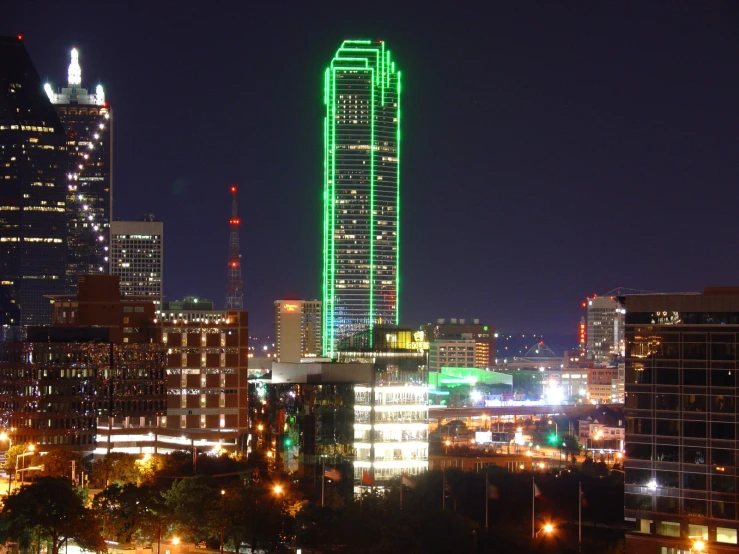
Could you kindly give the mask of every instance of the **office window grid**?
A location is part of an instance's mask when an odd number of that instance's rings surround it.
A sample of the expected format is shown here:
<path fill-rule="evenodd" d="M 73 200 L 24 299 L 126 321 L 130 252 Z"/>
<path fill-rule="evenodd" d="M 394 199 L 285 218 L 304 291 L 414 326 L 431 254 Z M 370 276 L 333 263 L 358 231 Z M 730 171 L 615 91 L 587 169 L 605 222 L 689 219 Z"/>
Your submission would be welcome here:
<path fill-rule="evenodd" d="M 685 517 L 706 517 L 737 522 L 739 518 L 737 507 L 737 413 L 738 327 L 717 326 L 629 325 L 627 315 L 626 402 L 627 459 L 625 465 L 625 505 L 627 513 L 657 512 L 669 519 L 671 515 Z"/>

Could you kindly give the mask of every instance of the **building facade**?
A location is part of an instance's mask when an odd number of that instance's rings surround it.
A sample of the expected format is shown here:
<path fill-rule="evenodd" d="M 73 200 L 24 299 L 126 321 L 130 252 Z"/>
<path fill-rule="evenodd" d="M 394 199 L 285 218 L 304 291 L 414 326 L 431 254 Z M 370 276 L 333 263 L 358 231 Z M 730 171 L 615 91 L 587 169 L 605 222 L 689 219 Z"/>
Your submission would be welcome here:
<path fill-rule="evenodd" d="M 616 298 L 607 296 L 601 297 L 596 296 L 586 299 L 587 319 L 587 356 L 598 365 L 609 365 L 624 355 L 624 322 L 625 310 Z"/>
<path fill-rule="evenodd" d="M 377 324 L 398 324 L 399 262 L 399 171 L 401 75 L 383 41 L 345 40 L 325 71 L 324 84 L 324 207 L 323 254 L 323 327 L 324 355 L 332 355 L 339 340 Z"/>
<path fill-rule="evenodd" d="M 243 311 L 215 310 L 205 301 L 202 309 L 172 309 L 172 301 L 161 313 L 163 341 L 167 349 L 167 413 L 162 425 L 169 431 L 178 430 L 196 447 L 208 448 L 216 446 L 232 451 L 245 447 L 245 436 L 248 431 L 248 313 Z"/>
<path fill-rule="evenodd" d="M 429 371 L 437 373 L 444 367 L 461 367 L 470 368 L 477 367 L 475 361 L 475 341 L 472 339 L 463 340 L 445 339 L 437 339 L 429 343 Z"/>
<path fill-rule="evenodd" d="M 60 119 L 67 135 L 66 200 L 68 261 L 66 270 L 68 290 L 73 290 L 77 285 L 76 275 L 109 274 L 110 225 L 112 214 L 112 164 L 113 160 L 112 137 L 112 112 L 106 100 L 102 85 L 97 85 L 94 94 L 81 86 L 81 70 L 78 51 L 73 47 L 68 72 L 67 86 L 55 92 L 49 83 L 45 84 L 44 88 Z"/>
<path fill-rule="evenodd" d="M 388 486 L 403 473 L 413 475 L 428 470 L 428 404 L 429 400 L 428 367 L 428 343 L 417 341 L 419 331 L 391 325 L 377 325 L 371 329 L 344 339 L 338 344 L 338 361 L 348 363 L 371 363 L 373 368 L 372 379 L 368 384 L 355 386 L 355 450 L 354 471 L 355 483 L 360 484 L 363 472 L 367 473 L 378 486 Z"/>
<path fill-rule="evenodd" d="M 317 300 L 276 300 L 274 304 L 275 338 L 275 350 L 277 361 L 286 362 L 299 362 L 301 358 L 321 356 L 323 351 L 322 346 L 322 325 L 321 302 Z"/>
<path fill-rule="evenodd" d="M 714 288 L 699 294 L 634 295 L 622 297 L 626 308 L 626 404 L 625 517 L 635 527 L 627 536 L 626 550 L 633 553 L 688 552 L 695 540 L 705 541 L 708 553 L 721 554 L 739 551 L 739 512 L 737 508 L 737 463 L 739 459 L 737 386 L 739 326 L 739 288 L 726 289 Z"/>
<path fill-rule="evenodd" d="M 148 215 L 140 221 L 112 221 L 111 226 L 111 274 L 120 277 L 121 295 L 140 298 L 150 298 L 155 305 L 157 312 L 161 310 L 163 291 L 163 223 Z"/>
<path fill-rule="evenodd" d="M 6 286 L 20 313 L 19 325 L 46 325 L 50 323 L 51 311 L 49 303 L 42 295 L 64 293 L 66 285 L 67 236 L 67 217 L 66 212 L 67 180 L 66 176 L 67 148 L 65 131 L 48 98 L 44 93 L 41 81 L 20 37 L 0 37 L 0 57 L 3 61 L 0 71 L 0 198 L 0 286 Z"/>
<path fill-rule="evenodd" d="M 28 327 L 26 339 L 0 343 L 0 409 L 5 429 L 12 429 L 11 438 L 14 443 L 32 443 L 44 448 L 75 447 L 81 451 L 105 453 L 111 451 L 120 437 L 136 435 L 147 442 L 150 431 L 154 434 L 165 411 L 166 396 L 164 376 L 165 351 L 159 339 L 159 327 L 155 325 L 153 305 L 147 302 L 121 302 L 117 277 L 103 275 L 79 276 L 76 295 L 55 295 L 46 300 L 52 307 L 52 327 Z"/>
<path fill-rule="evenodd" d="M 496 351 L 496 330 L 494 326 L 481 324 L 479 319 L 464 319 L 452 318 L 446 319 L 442 318 L 437 320 L 436 324 L 427 324 L 422 327 L 428 341 L 433 342 L 447 340 L 474 340 L 474 365 L 465 367 L 489 368 L 495 365 Z"/>

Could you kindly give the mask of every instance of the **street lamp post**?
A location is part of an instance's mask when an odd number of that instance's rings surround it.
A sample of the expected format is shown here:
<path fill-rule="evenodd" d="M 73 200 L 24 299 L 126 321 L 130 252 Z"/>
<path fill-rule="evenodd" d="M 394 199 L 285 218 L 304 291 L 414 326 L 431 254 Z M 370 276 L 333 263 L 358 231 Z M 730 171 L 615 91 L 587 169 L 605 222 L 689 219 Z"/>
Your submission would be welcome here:
<path fill-rule="evenodd" d="M 225 528 L 222 523 L 220 530 L 220 554 L 224 554 L 224 534 Z M 221 492 L 221 501 L 222 505 L 223 505 L 225 498 L 226 493 L 225 489 L 223 489 L 219 492 Z"/>

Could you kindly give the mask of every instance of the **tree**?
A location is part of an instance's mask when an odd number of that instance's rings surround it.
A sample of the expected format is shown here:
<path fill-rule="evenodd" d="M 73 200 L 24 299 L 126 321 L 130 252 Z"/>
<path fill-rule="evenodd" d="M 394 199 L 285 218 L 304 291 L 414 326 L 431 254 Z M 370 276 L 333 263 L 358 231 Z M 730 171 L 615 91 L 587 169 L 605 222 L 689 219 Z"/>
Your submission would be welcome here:
<path fill-rule="evenodd" d="M 121 542 L 131 542 L 134 537 L 138 538 L 149 544 L 156 541 L 159 529 L 164 520 L 163 507 L 163 500 L 160 492 L 149 485 L 138 485 L 130 483 L 125 485 L 114 484 L 94 496 L 92 507 L 100 523 L 104 537 Z"/>
<path fill-rule="evenodd" d="M 105 488 L 114 483 L 122 485 L 129 483 L 138 483 L 140 478 L 140 470 L 136 463 L 138 459 L 135 455 L 122 453 L 111 453 L 102 458 L 97 460 L 92 464 L 91 481 L 95 488 Z"/>
<path fill-rule="evenodd" d="M 197 477 L 182 479 L 174 482 L 168 491 L 163 494 L 165 504 L 170 513 L 175 514 L 173 524 L 175 532 L 186 541 L 198 543 L 207 539 L 211 534 L 210 522 L 207 516 L 213 508 L 220 495 L 220 491 L 211 478 L 204 476 L 195 476 Z"/>
<path fill-rule="evenodd" d="M 563 442 L 563 451 L 565 452 L 566 458 L 565 463 L 567 463 L 571 457 L 574 462 L 576 456 L 580 453 L 581 447 L 577 437 L 573 435 L 565 435 L 562 440 Z"/>
<path fill-rule="evenodd" d="M 15 472 L 16 466 L 17 456 L 23 454 L 27 451 L 28 445 L 26 444 L 15 444 L 7 451 L 5 461 L 4 468 L 6 472 L 11 473 Z"/>
<path fill-rule="evenodd" d="M 51 554 L 59 554 L 59 548 L 66 539 L 73 539 L 81 548 L 95 552 L 102 553 L 107 551 L 106 544 L 101 536 L 93 512 L 85 507 L 82 497 L 68 479 L 48 477 L 41 477 L 36 482 L 24 487 L 7 498 L 0 516 L 0 539 L 27 542 L 30 533 L 35 529 L 52 544 Z"/>
<path fill-rule="evenodd" d="M 70 478 L 72 473 L 72 462 L 75 462 L 77 475 L 82 471 L 82 458 L 80 453 L 69 449 L 55 449 L 48 452 L 42 456 L 38 454 L 33 456 L 28 466 L 43 466 L 43 469 L 38 472 L 33 472 L 36 476 L 59 477 L 65 477 Z"/>

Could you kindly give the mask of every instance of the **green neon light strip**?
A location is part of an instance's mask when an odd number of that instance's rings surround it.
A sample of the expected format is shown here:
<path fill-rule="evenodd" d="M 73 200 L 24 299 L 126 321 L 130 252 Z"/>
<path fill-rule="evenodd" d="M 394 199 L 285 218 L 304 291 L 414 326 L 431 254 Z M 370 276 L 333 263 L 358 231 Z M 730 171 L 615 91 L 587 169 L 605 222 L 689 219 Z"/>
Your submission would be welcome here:
<path fill-rule="evenodd" d="M 381 42 L 382 54 L 380 57 L 382 61 L 382 66 L 381 71 L 378 77 L 383 81 L 383 85 L 381 89 L 381 105 L 384 106 L 385 104 L 385 87 L 384 85 L 386 70 L 384 63 L 385 51 L 385 42 Z"/>
<path fill-rule="evenodd" d="M 399 272 L 400 266 L 400 203 L 401 196 L 400 181 L 400 153 L 401 135 L 400 131 L 401 127 L 401 72 L 397 71 L 397 107 L 396 114 L 397 114 L 396 139 L 396 224 L 395 281 L 395 299 L 396 319 L 395 324 L 399 326 L 399 304 L 400 282 L 400 276 Z M 394 62 L 393 64 L 393 72 L 394 70 Z"/>
<path fill-rule="evenodd" d="M 375 324 L 376 320 L 374 308 L 375 278 L 375 272 L 376 264 L 374 252 L 375 234 L 375 160 L 376 157 L 375 152 L 375 87 L 371 87 L 371 91 L 370 128 L 371 126 L 370 139 L 370 147 L 369 151 L 370 159 L 370 261 L 369 274 L 370 278 L 369 287 L 369 306 L 370 348 L 373 348 L 373 338 L 374 334 L 372 330 Z"/>
<path fill-rule="evenodd" d="M 331 340 L 330 344 L 331 348 L 330 354 L 333 354 L 335 347 L 336 314 L 335 313 L 335 210 L 336 198 L 335 193 L 336 169 L 335 165 L 336 155 L 336 69 L 332 70 L 332 138 L 331 159 L 332 157 L 330 209 L 331 213 L 330 237 L 331 243 L 331 280 L 330 284 L 331 288 Z"/>

